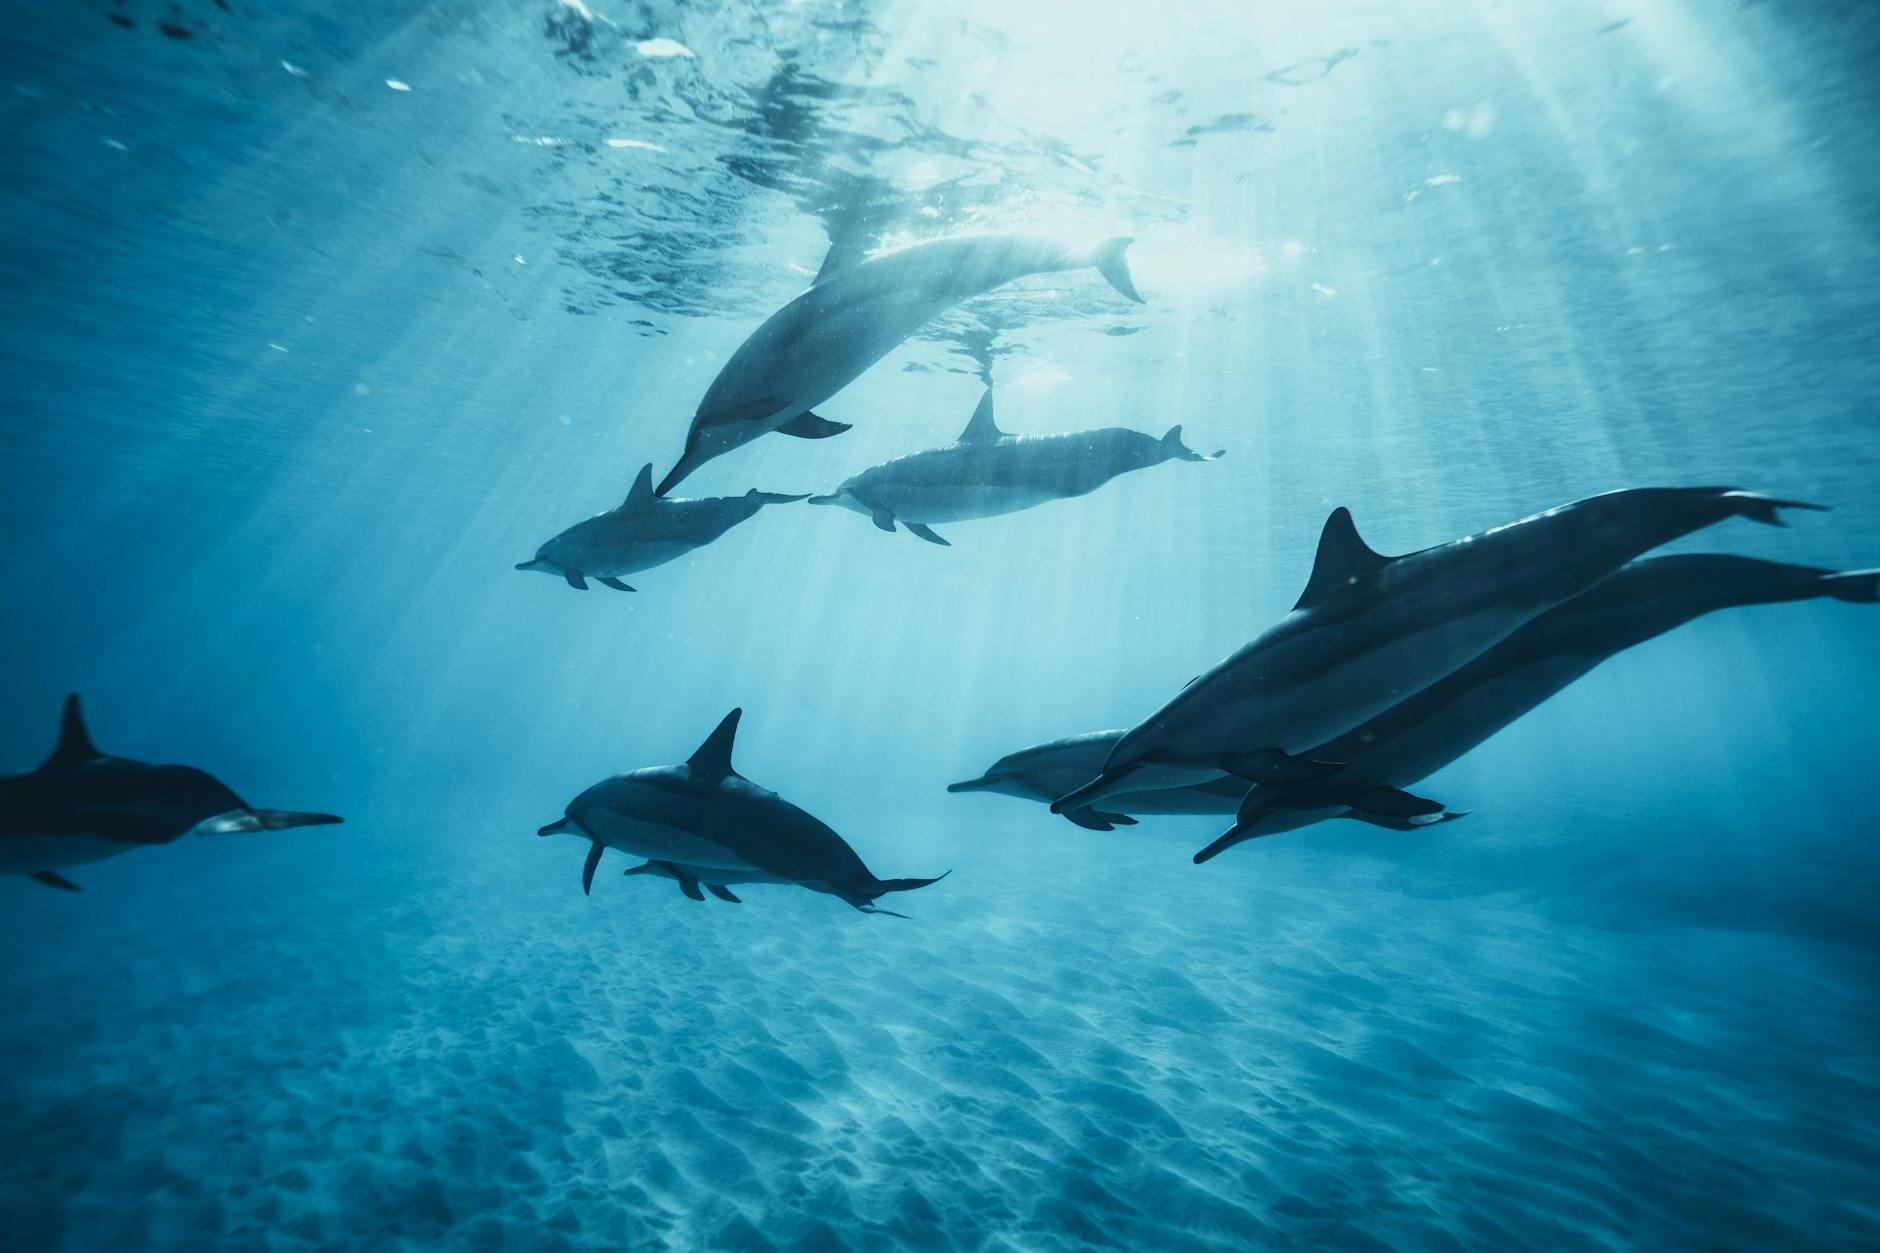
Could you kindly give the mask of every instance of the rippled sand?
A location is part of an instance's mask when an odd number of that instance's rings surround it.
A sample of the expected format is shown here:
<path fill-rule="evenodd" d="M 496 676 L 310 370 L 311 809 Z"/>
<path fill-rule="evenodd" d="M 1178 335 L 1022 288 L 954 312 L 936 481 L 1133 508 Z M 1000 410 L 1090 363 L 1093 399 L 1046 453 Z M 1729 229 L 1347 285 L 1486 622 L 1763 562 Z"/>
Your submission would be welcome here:
<path fill-rule="evenodd" d="M 130 1247 L 811 1248 L 1240 1248 L 1282 1241 L 1325 1247 L 1645 1246 L 1846 1247 L 1880 1238 L 1880 1077 L 1870 958 L 1802 939 L 1680 930 L 1628 933 L 1550 920 L 1509 898 L 1418 900 L 1391 890 L 1367 858 L 1236 855 L 1200 872 L 1183 837 L 932 835 L 869 857 L 883 874 L 957 872 L 937 887 L 897 899 L 912 919 L 863 917 L 827 897 L 752 887 L 743 906 L 685 900 L 671 882 L 621 878 L 614 854 L 584 900 L 576 844 L 531 839 L 520 816 L 462 816 L 461 854 L 440 840 L 408 852 L 352 826 L 339 836 L 161 850 L 91 870 L 79 898 L 0 881 L 4 1069 L 0 1073 L 0 1243 L 84 1250 Z"/>

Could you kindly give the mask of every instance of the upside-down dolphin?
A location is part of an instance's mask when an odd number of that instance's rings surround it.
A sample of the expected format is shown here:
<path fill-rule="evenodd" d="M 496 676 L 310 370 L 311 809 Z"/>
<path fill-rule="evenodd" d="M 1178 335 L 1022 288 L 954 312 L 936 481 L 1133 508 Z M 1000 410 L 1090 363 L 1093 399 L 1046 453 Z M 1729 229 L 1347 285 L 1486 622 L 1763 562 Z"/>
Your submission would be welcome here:
<path fill-rule="evenodd" d="M 742 496 L 688 499 L 655 496 L 651 486 L 651 463 L 641 469 L 622 505 L 576 524 L 543 544 L 534 559 L 516 565 L 515 569 L 546 572 L 563 578 L 574 588 L 587 591 L 586 576 L 619 591 L 636 591 L 619 577 L 663 564 L 719 538 L 730 529 L 754 516 L 764 505 L 804 500 L 806 495 L 790 495 L 750 490 Z"/>
<path fill-rule="evenodd" d="M 1405 814 L 1406 802 L 1382 789 L 1405 789 L 1464 755 L 1611 657 L 1714 611 L 1733 607 L 1824 598 L 1857 603 L 1880 603 L 1880 570 L 1842 572 L 1722 555 L 1674 555 L 1634 561 L 1594 587 L 1544 613 L 1456 672 L 1311 752 L 1309 757 L 1346 760 L 1340 772 L 1321 781 L 1285 787 L 1253 786 L 1230 776 L 1187 787 L 1119 792 L 1107 803 L 1119 813 L 1072 811 L 1064 816 L 1097 830 L 1134 823 L 1133 814 L 1237 814 L 1245 801 L 1249 819 L 1195 858 L 1203 862 L 1236 843 L 1342 816 L 1392 828 L 1421 826 L 1453 816 L 1431 801 L 1409 806 L 1424 812 Z M 1047 802 L 1064 792 L 1066 777 L 1089 777 L 1124 732 L 1115 730 L 1072 736 L 1022 749 L 1000 758 L 978 778 L 949 785 L 948 792 L 990 792 Z M 1372 806 L 1355 810 L 1339 796 Z"/>
<path fill-rule="evenodd" d="M 93 745 L 76 694 L 65 701 L 58 744 L 44 763 L 30 773 L 0 778 L 0 874 L 25 874 L 43 884 L 71 891 L 81 890 L 58 870 L 111 858 L 138 848 L 172 842 L 191 832 L 212 835 L 341 823 L 334 815 L 253 808 L 207 772 L 187 766 L 154 764 L 103 754 Z"/>
<path fill-rule="evenodd" d="M 584 891 L 588 891 L 604 850 L 609 847 L 649 860 L 628 873 L 659 873 L 677 879 L 688 895 L 700 900 L 700 883 L 725 900 L 737 899 L 723 888 L 726 883 L 789 883 L 833 895 L 864 912 L 888 913 L 872 904 L 881 895 L 929 886 L 940 878 L 877 879 L 842 837 L 816 818 L 735 772 L 730 757 L 741 711 L 734 708 L 684 764 L 638 769 L 591 786 L 568 805 L 564 817 L 539 829 L 538 835 L 575 834 L 591 842 L 583 870 Z"/>
<path fill-rule="evenodd" d="M 1210 461 L 1224 454 L 1201 455 L 1183 445 L 1179 424 L 1159 439 L 1130 429 L 1112 428 L 1039 436 L 1010 436 L 998 428 L 994 415 L 993 392 L 988 388 L 956 443 L 893 459 L 848 478 L 832 494 L 810 497 L 811 504 L 839 504 L 871 518 L 879 529 L 893 532 L 897 521 L 922 540 L 947 545 L 930 525 L 989 517 L 1023 510 L 1049 501 L 1086 495 L 1122 474 L 1174 460 Z"/>
<path fill-rule="evenodd" d="M 1082 808 L 1120 791 L 1200 783 L 1230 773 L 1252 783 L 1298 783 L 1336 773 L 1337 759 L 1301 756 L 1456 670 L 1545 610 L 1589 587 L 1640 553 L 1734 515 L 1779 526 L 1778 509 L 1810 506 L 1728 488 L 1634 488 L 1591 497 L 1430 549 L 1388 558 L 1366 546 L 1346 509 L 1335 510 L 1324 527 L 1310 580 L 1291 614 L 1191 683 L 1120 739 L 1096 778 L 1052 803 L 1053 812 Z"/>
<path fill-rule="evenodd" d="M 1120 294 L 1140 303 L 1123 256 L 1130 239 L 1118 236 L 1081 252 L 1049 238 L 1018 234 L 986 234 L 932 240 L 873 256 L 819 276 L 813 285 L 770 317 L 739 347 L 710 386 L 691 422 L 683 455 L 657 488 L 660 496 L 706 462 L 772 431 L 811 439 L 826 438 L 850 429 L 811 412 L 947 308 L 1027 275 L 1095 267 Z"/>

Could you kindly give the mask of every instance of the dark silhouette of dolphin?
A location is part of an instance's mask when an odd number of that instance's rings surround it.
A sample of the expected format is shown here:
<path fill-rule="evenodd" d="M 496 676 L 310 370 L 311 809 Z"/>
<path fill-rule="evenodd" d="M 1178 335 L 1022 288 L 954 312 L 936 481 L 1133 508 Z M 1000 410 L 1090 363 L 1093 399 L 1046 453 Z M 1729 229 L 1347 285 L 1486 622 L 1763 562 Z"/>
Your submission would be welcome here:
<path fill-rule="evenodd" d="M 58 745 L 42 765 L 30 773 L 0 778 L 0 873 L 23 874 L 49 886 L 77 892 L 80 888 L 57 871 L 106 859 L 140 848 L 172 842 L 193 831 L 211 835 L 340 823 L 342 818 L 326 814 L 252 808 L 211 774 L 189 766 L 152 764 L 103 754 L 94 745 L 85 726 L 77 694 L 66 699 Z"/>

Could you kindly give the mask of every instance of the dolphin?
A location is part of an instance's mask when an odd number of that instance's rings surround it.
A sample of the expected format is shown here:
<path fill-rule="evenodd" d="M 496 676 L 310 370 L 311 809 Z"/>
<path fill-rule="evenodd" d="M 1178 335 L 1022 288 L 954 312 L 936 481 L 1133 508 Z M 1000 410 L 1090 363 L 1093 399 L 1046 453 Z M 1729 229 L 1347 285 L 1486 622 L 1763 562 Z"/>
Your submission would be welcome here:
<path fill-rule="evenodd" d="M 1313 751 L 1312 755 L 1349 763 L 1331 778 L 1292 786 L 1255 786 L 1240 802 L 1234 827 L 1193 857 L 1199 864 L 1242 842 L 1341 816 L 1393 829 L 1412 829 L 1460 816 L 1435 803 L 1402 790 L 1442 769 L 1615 655 L 1717 610 L 1750 605 L 1829 598 L 1852 603 L 1880 603 L 1880 569 L 1842 572 L 1727 555 L 1701 554 L 1652 557 L 1629 564 L 1597 585 L 1540 616 L 1461 669 Z"/>
<path fill-rule="evenodd" d="M 1066 737 L 1028 747 L 1003 756 L 977 778 L 948 784 L 948 793 L 990 792 L 1048 803 L 1097 774 L 1125 730 L 1113 729 Z M 1136 814 L 1232 814 L 1250 787 L 1245 781 L 1227 775 L 1205 782 L 1184 787 L 1119 792 L 1112 797 L 1110 811 L 1087 807 L 1067 810 L 1062 816 L 1087 829 L 1105 831 L 1137 823 Z"/>
<path fill-rule="evenodd" d="M 725 532 L 755 515 L 764 505 L 800 501 L 807 497 L 750 490 L 742 496 L 693 499 L 661 498 L 651 490 L 651 463 L 641 469 L 622 505 L 576 524 L 543 544 L 534 559 L 516 565 L 515 569 L 556 574 L 577 590 L 587 590 L 585 575 L 619 591 L 635 591 L 618 577 L 663 564 L 721 537 Z"/>
<path fill-rule="evenodd" d="M 735 772 L 730 757 L 742 709 L 733 709 L 684 764 L 638 769 L 591 786 L 567 806 L 564 817 L 539 828 L 538 835 L 575 834 L 591 843 L 583 869 L 583 889 L 588 892 L 604 850 L 610 847 L 648 860 L 649 867 L 637 867 L 629 873 L 660 873 L 675 878 L 695 900 L 700 883 L 730 900 L 725 883 L 788 883 L 833 895 L 864 912 L 889 913 L 873 905 L 878 896 L 926 887 L 944 877 L 881 879 L 872 874 L 845 840 L 821 821 Z"/>
<path fill-rule="evenodd" d="M 947 546 L 930 525 L 1009 514 L 1051 501 L 1089 494 L 1119 475 L 1174 460 L 1211 461 L 1225 454 L 1221 451 L 1204 456 L 1184 446 L 1178 424 L 1159 439 L 1127 428 L 1108 428 L 1065 434 L 1014 437 L 999 430 L 994 416 L 992 391 L 988 388 L 956 443 L 900 457 L 849 477 L 832 494 L 810 497 L 810 504 L 837 504 L 872 518 L 876 526 L 892 533 L 898 521 L 920 539 Z"/>
<path fill-rule="evenodd" d="M 92 744 L 76 694 L 65 700 L 59 739 L 51 755 L 33 772 L 0 778 L 0 874 L 24 874 L 47 886 L 75 892 L 81 889 L 58 870 L 103 860 L 143 847 L 170 843 L 191 832 L 214 835 L 340 823 L 342 818 L 326 814 L 253 808 L 210 774 L 188 766 L 154 764 L 103 754 Z"/>
<path fill-rule="evenodd" d="M 824 271 L 810 288 L 772 315 L 738 348 L 710 386 L 692 420 L 682 456 L 656 490 L 662 495 L 703 464 L 772 431 L 809 439 L 826 438 L 850 429 L 811 412 L 937 316 L 956 304 L 1028 275 L 1094 267 L 1122 295 L 1141 303 L 1123 257 L 1131 238 L 1115 237 L 1084 251 L 1047 238 L 1020 234 L 984 234 L 930 240 Z"/>
<path fill-rule="evenodd" d="M 1297 783 L 1333 774 L 1342 762 L 1302 755 L 1461 667 L 1539 614 L 1597 582 L 1643 552 L 1732 516 L 1780 526 L 1779 509 L 1815 506 L 1722 487 L 1628 489 L 1580 500 L 1436 547 L 1393 558 L 1377 554 L 1361 539 L 1347 509 L 1334 510 L 1323 530 L 1311 576 L 1291 614 L 1195 680 L 1120 739 L 1096 778 L 1053 802 L 1053 813 L 1086 807 L 1119 791 L 1185 785 L 1232 774 L 1251 783 Z"/>

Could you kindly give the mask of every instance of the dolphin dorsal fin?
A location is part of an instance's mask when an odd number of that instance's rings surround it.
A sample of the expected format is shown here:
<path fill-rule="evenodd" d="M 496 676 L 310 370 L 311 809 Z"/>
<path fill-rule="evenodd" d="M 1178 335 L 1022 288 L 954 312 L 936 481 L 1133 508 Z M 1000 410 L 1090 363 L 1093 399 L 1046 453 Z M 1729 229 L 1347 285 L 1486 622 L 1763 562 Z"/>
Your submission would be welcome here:
<path fill-rule="evenodd" d="M 638 474 L 620 508 L 640 508 L 649 505 L 656 499 L 652 485 L 652 463 L 647 463 Z"/>
<path fill-rule="evenodd" d="M 103 756 L 92 742 L 85 725 L 78 695 L 73 693 L 67 697 L 63 708 L 59 740 L 53 752 L 42 765 L 41 769 L 54 769 L 69 768 Z"/>
<path fill-rule="evenodd" d="M 1324 526 L 1310 577 L 1294 609 L 1312 607 L 1345 587 L 1374 575 L 1392 560 L 1374 551 L 1359 535 L 1349 510 L 1341 506 L 1333 511 Z"/>
<path fill-rule="evenodd" d="M 961 444 L 990 444 L 1006 437 L 1006 433 L 998 428 L 994 416 L 993 390 L 987 388 L 967 425 L 957 440 Z"/>
<path fill-rule="evenodd" d="M 741 714 L 741 708 L 733 708 L 688 760 L 687 765 L 697 770 L 716 776 L 736 774 L 731 762 L 732 749 Z"/>

